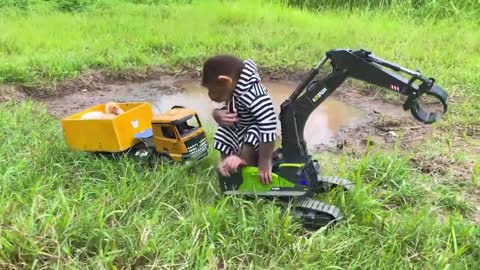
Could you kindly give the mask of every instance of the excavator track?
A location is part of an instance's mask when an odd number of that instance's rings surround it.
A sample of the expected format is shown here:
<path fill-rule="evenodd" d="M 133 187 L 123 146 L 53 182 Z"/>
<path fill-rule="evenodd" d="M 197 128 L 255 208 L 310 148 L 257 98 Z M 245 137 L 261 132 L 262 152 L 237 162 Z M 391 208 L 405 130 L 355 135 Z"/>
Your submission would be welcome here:
<path fill-rule="evenodd" d="M 316 230 L 322 227 L 334 225 L 344 219 L 340 209 L 334 206 L 305 196 L 293 198 L 293 208 L 294 216 L 302 221 L 304 227 L 312 230 Z M 318 179 L 313 190 L 313 193 L 320 193 L 327 192 L 333 189 L 340 187 L 347 191 L 352 191 L 354 186 L 350 181 L 336 176 L 322 176 L 318 175 L 317 178 Z M 289 201 L 283 201 L 282 203 L 285 207 Z"/>
<path fill-rule="evenodd" d="M 295 217 L 301 220 L 305 228 L 313 230 L 316 230 L 322 227 L 333 225 L 339 222 L 343 219 L 340 209 L 332 205 L 327 204 L 323 202 L 315 200 L 309 197 L 300 197 L 293 200 L 292 209 Z M 288 201 L 280 201 L 283 206 L 288 206 Z"/>
<path fill-rule="evenodd" d="M 316 185 L 315 183 L 314 193 L 322 193 L 330 191 L 338 187 L 342 187 L 345 191 L 352 191 L 354 187 L 354 185 L 349 181 L 345 179 L 339 177 L 333 176 L 322 176 L 318 175 L 317 178 L 318 179 Z"/>

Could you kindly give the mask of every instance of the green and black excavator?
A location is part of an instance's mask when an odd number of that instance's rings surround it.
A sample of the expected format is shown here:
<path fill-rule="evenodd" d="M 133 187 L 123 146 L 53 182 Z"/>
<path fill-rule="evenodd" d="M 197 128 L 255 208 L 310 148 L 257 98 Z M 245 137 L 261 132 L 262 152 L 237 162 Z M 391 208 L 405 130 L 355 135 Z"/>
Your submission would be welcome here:
<path fill-rule="evenodd" d="M 412 71 L 377 57 L 367 50 L 333 49 L 328 51 L 317 66 L 311 69 L 306 77 L 293 92 L 290 97 L 281 104 L 281 110 L 279 115 L 281 126 L 281 147 L 275 150 L 272 171 L 272 182 L 266 186 L 259 181 L 258 167 L 250 166 L 244 166 L 228 177 L 219 176 L 220 189 L 224 195 L 237 195 L 251 197 L 274 199 L 282 206 L 292 205 L 295 216 L 299 218 L 305 227 L 313 230 L 329 225 L 334 225 L 344 218 L 339 208 L 311 198 L 316 194 L 329 191 L 338 187 L 348 191 L 353 190 L 353 184 L 347 180 L 332 176 L 322 176 L 319 162 L 313 159 L 308 152 L 304 138 L 304 127 L 311 113 L 349 77 L 382 87 L 407 96 L 403 109 L 410 110 L 416 120 L 429 125 L 437 120 L 438 114 L 434 112 L 427 112 L 421 107 L 418 98 L 423 95 L 430 95 L 440 102 L 444 114 L 447 110 L 448 95 L 442 88 L 434 84 L 435 80 L 424 76 L 418 71 Z M 316 78 L 321 69 L 329 59 L 333 70 L 323 78 Z M 410 80 L 400 76 L 400 72 L 410 75 Z"/>

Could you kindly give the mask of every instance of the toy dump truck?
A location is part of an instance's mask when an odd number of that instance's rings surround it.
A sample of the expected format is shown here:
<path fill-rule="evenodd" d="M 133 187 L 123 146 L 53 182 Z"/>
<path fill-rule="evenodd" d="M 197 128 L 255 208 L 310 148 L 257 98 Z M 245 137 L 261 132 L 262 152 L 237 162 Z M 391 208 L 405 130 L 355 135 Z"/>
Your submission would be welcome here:
<path fill-rule="evenodd" d="M 61 120 L 65 140 L 70 149 L 100 154 L 126 154 L 130 156 L 145 158 L 156 156 L 163 156 L 175 161 L 184 161 L 192 159 L 201 159 L 208 154 L 208 144 L 205 133 L 200 120 L 196 112 L 190 109 L 179 106 L 174 106 L 169 110 L 155 116 L 151 106 L 148 102 L 133 102 L 131 103 L 117 103 L 124 112 L 110 119 L 82 119 L 82 115 L 95 111 L 105 111 L 105 104 L 99 104 L 67 117 Z"/>

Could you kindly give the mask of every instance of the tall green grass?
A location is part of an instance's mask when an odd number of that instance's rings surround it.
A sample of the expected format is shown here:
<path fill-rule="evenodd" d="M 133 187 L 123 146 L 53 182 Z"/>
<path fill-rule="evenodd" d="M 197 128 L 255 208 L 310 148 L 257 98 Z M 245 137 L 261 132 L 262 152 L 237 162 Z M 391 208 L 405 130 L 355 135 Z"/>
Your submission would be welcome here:
<path fill-rule="evenodd" d="M 187 4 L 193 2 L 190 0 L 117 0 L 47 0 L 0 0 L 0 8 L 12 8 L 24 11 L 36 11 L 40 10 L 45 11 L 78 12 L 82 12 L 93 9 L 100 5 L 108 4 L 127 3 L 150 5 L 160 5 L 162 6 L 172 4 Z"/>
<path fill-rule="evenodd" d="M 279 2 L 290 5 L 314 10 L 337 9 L 369 9 L 386 11 L 387 10 L 391 10 L 395 12 L 407 14 L 420 17 L 437 18 L 461 15 L 459 16 L 466 17 L 477 18 L 480 14 L 480 3 L 476 0 L 460 0 L 456 1 L 444 0 L 346 0 L 342 1 L 330 0 L 279 0 Z"/>
<path fill-rule="evenodd" d="M 26 13 L 15 9 L 0 10 L 0 82 L 37 85 L 43 82 L 50 84 L 78 75 L 86 70 L 100 68 L 116 71 L 134 68 L 141 69 L 151 65 L 161 65 L 171 69 L 184 66 L 198 70 L 206 58 L 216 53 L 234 53 L 241 57 L 254 59 L 262 70 L 284 72 L 309 69 L 319 61 L 327 50 L 334 48 L 366 48 L 381 57 L 410 69 L 418 69 L 428 76 L 434 77 L 437 83 L 447 90 L 453 103 L 458 100 L 465 100 L 464 107 L 451 106 L 448 117 L 453 121 L 468 124 L 478 124 L 478 118 L 471 116 L 479 113 L 478 101 L 480 97 L 480 78 L 475 71 L 480 70 L 480 29 L 476 21 L 459 17 L 437 21 L 425 20 L 419 21 L 400 13 L 391 12 L 327 10 L 317 13 L 294 9 L 275 3 L 242 0 L 231 3 L 206 0 L 184 4 L 172 3 L 159 5 L 136 4 L 114 1 L 97 1 L 89 10 L 79 13 L 67 13 L 55 11 L 33 10 Z"/>
<path fill-rule="evenodd" d="M 325 172 L 348 178 L 357 184 L 352 194 L 335 192 L 318 198 L 341 207 L 347 221 L 332 231 L 307 232 L 302 230 L 300 224 L 271 203 L 259 201 L 245 201 L 231 197 L 220 197 L 214 166 L 216 160 L 213 154 L 202 162 L 186 165 L 176 165 L 159 162 L 152 163 L 123 159 L 115 160 L 69 151 L 66 147 L 57 121 L 49 116 L 44 107 L 30 102 L 20 104 L 6 103 L 0 105 L 0 138 L 3 143 L 0 153 L 0 268 L 34 268 L 117 269 L 138 266 L 172 269 L 217 269 L 222 266 L 236 269 L 240 268 L 323 269 L 327 268 L 394 269 L 416 268 L 427 269 L 473 269 L 478 265 L 480 236 L 478 228 L 468 221 L 469 217 L 453 191 L 436 186 L 431 177 L 420 174 L 411 168 L 407 155 L 394 152 L 387 154 L 372 151 L 359 158 L 344 156 L 338 159 L 338 168 L 332 166 L 332 157 L 322 157 Z M 473 205 L 468 202 L 467 209 L 472 209 Z"/>
<path fill-rule="evenodd" d="M 464 199 L 466 190 L 478 189 L 478 165 L 473 168 L 471 180 L 463 182 L 452 176 L 455 181 L 443 183 L 433 176 L 419 173 L 411 164 L 410 157 L 423 149 L 410 149 L 416 153 L 394 151 L 387 153 L 369 151 L 359 157 L 319 155 L 326 174 L 334 174 L 351 180 L 357 185 L 353 194 L 332 193 L 318 198 L 341 207 L 347 221 L 334 231 L 309 233 L 302 230 L 299 224 L 270 203 L 220 197 L 215 171 L 216 157 L 213 153 L 204 161 L 188 165 L 174 165 L 161 162 L 151 163 L 124 159 L 114 160 L 68 151 L 56 119 L 51 118 L 45 108 L 33 102 L 0 103 L 0 268 L 132 268 L 136 266 L 182 269 L 252 268 L 313 269 L 337 268 L 392 269 L 475 269 L 480 261 L 480 230 L 471 221 L 476 204 Z M 450 123 L 478 123 L 479 102 L 480 38 L 477 20 L 460 16 L 432 21 L 390 11 L 383 13 L 367 8 L 360 10 L 323 9 L 320 13 L 290 8 L 273 1 L 191 1 L 134 1 L 139 3 L 116 1 L 0 1 L 0 82 L 29 84 L 54 83 L 95 67 L 117 71 L 131 68 L 142 69 L 150 65 L 162 65 L 172 69 L 182 66 L 198 69 L 203 60 L 214 53 L 233 52 L 241 57 L 254 59 L 262 70 L 281 71 L 305 70 L 316 64 L 328 49 L 341 47 L 366 48 L 383 58 L 434 77 L 449 92 L 454 104 L 461 103 L 464 107 L 450 106 Z M 442 141 L 435 141 L 423 155 L 434 157 L 446 147 Z"/>
<path fill-rule="evenodd" d="M 474 18 L 480 14 L 480 6 L 477 0 L 459 0 L 455 1 L 445 0 L 346 0 L 342 1 L 330 0 L 260 0 L 264 2 L 271 2 L 314 10 L 337 9 L 346 9 L 350 10 L 355 9 L 394 10 L 397 12 L 407 13 L 416 16 L 440 17 L 460 15 L 464 17 L 468 16 Z M 14 0 L 0 0 L 0 8 L 9 7 L 17 8 L 23 10 L 29 10 L 41 8 L 45 8 L 67 12 L 81 12 L 96 6 L 99 3 L 114 2 L 110 0 Z M 121 0 L 119 1 L 138 4 L 155 5 L 184 4 L 192 3 L 192 0 Z"/>

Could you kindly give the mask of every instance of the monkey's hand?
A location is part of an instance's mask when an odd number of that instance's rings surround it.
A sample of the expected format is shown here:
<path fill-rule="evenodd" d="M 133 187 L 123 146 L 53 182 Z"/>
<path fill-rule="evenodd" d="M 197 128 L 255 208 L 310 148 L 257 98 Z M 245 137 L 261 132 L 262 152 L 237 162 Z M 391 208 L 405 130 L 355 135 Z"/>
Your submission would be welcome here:
<path fill-rule="evenodd" d="M 217 109 L 213 111 L 213 117 L 218 124 L 224 126 L 233 126 L 238 120 L 237 114 L 228 112 L 228 110 L 224 109 Z"/>
<path fill-rule="evenodd" d="M 270 164 L 262 165 L 259 166 L 259 176 L 260 180 L 263 184 L 267 184 L 271 183 L 272 179 L 272 169 L 271 162 Z"/>
<path fill-rule="evenodd" d="M 267 184 L 271 183 L 272 179 L 272 157 L 274 145 L 274 143 L 260 143 L 259 148 L 259 176 L 260 180 L 263 184 Z"/>
<path fill-rule="evenodd" d="M 243 165 L 247 165 L 246 164 L 245 160 L 244 160 L 239 157 L 235 155 L 233 155 L 228 157 L 219 164 L 218 168 L 220 172 L 223 176 L 230 176 L 232 172 L 236 171 L 237 169 Z"/>

